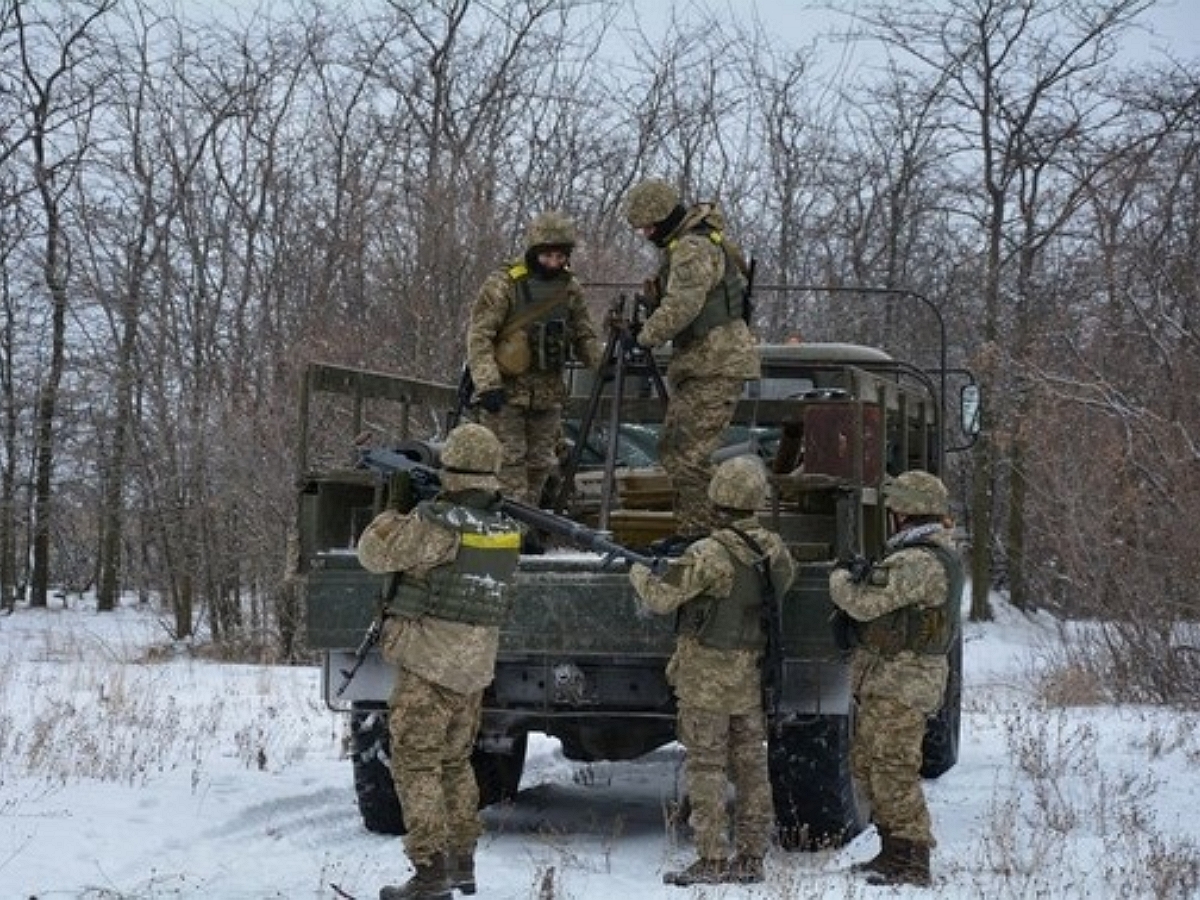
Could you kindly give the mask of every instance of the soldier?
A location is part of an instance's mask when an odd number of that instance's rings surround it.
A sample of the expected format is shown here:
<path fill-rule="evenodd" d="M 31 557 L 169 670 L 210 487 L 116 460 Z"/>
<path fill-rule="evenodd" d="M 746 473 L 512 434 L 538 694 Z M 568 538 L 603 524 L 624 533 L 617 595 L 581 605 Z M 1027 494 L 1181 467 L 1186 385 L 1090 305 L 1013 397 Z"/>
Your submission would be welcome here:
<path fill-rule="evenodd" d="M 368 571 L 398 573 L 387 604 L 381 645 L 384 658 L 396 667 L 396 680 L 389 702 L 392 773 L 407 828 L 405 851 L 416 872 L 404 886 L 385 886 L 380 892 L 380 900 L 450 900 L 453 889 L 475 892 L 474 847 L 482 829 L 477 811 L 479 795 L 470 760 L 481 718 L 482 691 L 493 679 L 500 627 L 511 609 L 508 588 L 519 557 L 520 525 L 497 509 L 501 448 L 494 434 L 473 422 L 453 429 L 441 452 L 442 490 L 437 498 L 420 502 L 410 514 L 384 510 L 365 530 L 358 544 L 358 557 Z"/>
<path fill-rule="evenodd" d="M 655 577 L 646 566 L 634 565 L 630 575 L 634 588 L 648 608 L 662 615 L 677 611 L 677 645 L 666 671 L 678 699 L 677 735 L 686 749 L 686 779 L 698 860 L 686 868 L 664 874 L 666 884 L 758 883 L 764 881 L 763 861 L 773 828 L 774 814 L 768 769 L 761 669 L 767 641 L 762 605 L 772 597 L 782 598 L 796 574 L 792 557 L 780 537 L 761 526 L 754 512 L 766 501 L 767 475 L 759 458 L 743 455 L 721 463 L 707 488 L 717 526 L 709 536 L 690 545 L 662 577 Z M 730 858 L 727 789 L 731 782 L 735 790 L 734 855 Z"/>
<path fill-rule="evenodd" d="M 563 404 L 566 394 L 562 371 L 570 353 L 593 370 L 600 365 L 604 352 L 584 300 L 582 288 L 568 265 L 577 238 L 572 220 L 555 211 L 537 215 L 528 228 L 524 258 L 508 263 L 486 279 L 472 309 L 468 340 L 468 364 L 476 387 L 481 423 L 491 429 L 502 442 L 504 456 L 500 474 L 501 490 L 505 495 L 537 507 L 557 459 Z"/>
<path fill-rule="evenodd" d="M 676 492 L 680 536 L 685 539 L 704 533 L 713 521 L 704 495 L 713 470 L 711 456 L 730 422 L 745 380 L 760 378 L 760 366 L 753 337 L 748 326 L 746 266 L 739 250 L 725 237 L 723 216 L 715 204 L 701 203 L 685 209 L 675 188 L 663 180 L 647 180 L 632 188 L 626 200 L 626 218 L 632 227 L 663 251 L 658 275 L 647 283 L 646 298 L 653 310 L 637 334 L 637 344 L 651 349 L 671 341 L 674 351 L 667 371 L 671 398 L 659 438 L 659 456 Z"/>
<path fill-rule="evenodd" d="M 921 784 L 922 749 L 927 719 L 940 709 L 948 675 L 948 653 L 954 637 L 964 574 L 948 528 L 948 491 L 939 478 L 922 470 L 911 470 L 885 482 L 882 494 L 892 519 L 893 536 L 888 540 L 884 557 L 875 565 L 839 566 L 829 576 L 832 601 L 850 617 L 854 653 L 851 667 L 859 720 L 850 762 L 856 777 L 867 793 L 882 846 L 879 855 L 855 868 L 868 873 L 872 884 L 931 885 L 930 851 L 935 842 Z"/>

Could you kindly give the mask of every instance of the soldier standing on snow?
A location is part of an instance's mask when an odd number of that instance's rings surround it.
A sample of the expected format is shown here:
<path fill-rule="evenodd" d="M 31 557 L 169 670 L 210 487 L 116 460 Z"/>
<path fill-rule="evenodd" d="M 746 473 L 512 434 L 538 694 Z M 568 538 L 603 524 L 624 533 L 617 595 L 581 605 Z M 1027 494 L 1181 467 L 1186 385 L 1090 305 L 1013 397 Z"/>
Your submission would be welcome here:
<path fill-rule="evenodd" d="M 795 563 L 780 537 L 762 527 L 755 513 L 765 502 L 768 478 L 758 457 L 742 455 L 719 465 L 708 488 L 717 527 L 709 536 L 690 545 L 661 578 L 641 564 L 631 568 L 631 583 L 647 607 L 659 614 L 677 613 L 677 645 L 666 671 L 678 699 L 677 733 L 686 750 L 686 780 L 698 860 L 683 870 L 665 873 L 664 883 L 680 886 L 722 883 L 758 883 L 764 880 L 763 862 L 773 828 L 774 814 L 768 767 L 761 667 L 767 641 L 762 605 L 773 597 L 782 598 L 795 577 Z M 734 854 L 731 859 L 727 791 L 730 782 L 735 789 Z"/>
<path fill-rule="evenodd" d="M 702 203 L 686 208 L 674 186 L 653 178 L 631 188 L 624 208 L 629 225 L 663 251 L 658 274 L 647 283 L 646 299 L 653 309 L 635 338 L 641 347 L 654 348 L 671 341 L 674 351 L 667 371 L 670 399 L 659 439 L 659 458 L 676 492 L 680 537 L 687 539 L 701 535 L 714 523 L 705 493 L 714 468 L 710 458 L 729 424 L 746 380 L 760 378 L 760 363 L 748 324 L 746 267 L 740 251 L 725 237 L 723 216 L 715 204 Z"/>
<path fill-rule="evenodd" d="M 520 525 L 499 510 L 498 478 L 502 450 L 495 435 L 474 423 L 456 427 L 448 436 L 441 454 L 441 493 L 433 500 L 422 501 L 407 515 L 388 509 L 375 518 L 360 537 L 357 556 L 368 571 L 400 574 L 388 603 L 381 644 L 384 659 L 396 667 L 396 681 L 388 703 L 392 773 L 407 829 L 404 848 L 416 872 L 406 884 L 381 888 L 379 900 L 450 900 L 453 889 L 475 893 L 474 849 L 482 828 L 478 815 L 479 793 L 470 760 L 480 722 L 483 689 L 493 680 L 500 628 L 510 612 L 509 586 L 519 558 Z"/>
<path fill-rule="evenodd" d="M 854 645 L 852 676 L 857 704 L 857 729 L 851 754 L 852 771 L 868 795 L 882 848 L 875 858 L 854 868 L 868 873 L 871 884 L 931 885 L 930 852 L 934 842 L 930 817 L 921 786 L 922 749 L 927 720 L 940 709 L 948 676 L 948 654 L 953 640 L 964 575 L 948 529 L 948 491 L 939 478 L 916 469 L 884 482 L 884 501 L 893 518 L 893 534 L 879 563 L 852 571 L 839 566 L 829 576 L 832 601 L 851 618 Z"/>
<path fill-rule="evenodd" d="M 584 300 L 582 286 L 569 268 L 570 256 L 577 240 L 572 220 L 557 212 L 544 212 L 529 223 L 524 257 L 507 264 L 487 278 L 472 308 L 468 337 L 468 364 L 477 392 L 480 422 L 496 434 L 503 448 L 503 462 L 499 477 L 504 495 L 536 507 L 555 464 L 561 432 L 562 405 L 566 398 L 563 369 L 571 353 L 591 369 L 600 366 L 604 352 Z"/>

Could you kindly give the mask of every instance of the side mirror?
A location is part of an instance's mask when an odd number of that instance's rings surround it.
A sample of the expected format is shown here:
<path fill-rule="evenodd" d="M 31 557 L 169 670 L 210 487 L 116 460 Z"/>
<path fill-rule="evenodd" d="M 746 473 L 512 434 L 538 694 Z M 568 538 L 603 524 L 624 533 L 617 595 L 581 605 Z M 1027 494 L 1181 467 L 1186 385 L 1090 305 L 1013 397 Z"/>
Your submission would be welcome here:
<path fill-rule="evenodd" d="M 981 391 L 979 385 L 971 383 L 963 386 L 960 392 L 960 425 L 963 433 L 972 437 L 977 436 L 981 426 Z"/>

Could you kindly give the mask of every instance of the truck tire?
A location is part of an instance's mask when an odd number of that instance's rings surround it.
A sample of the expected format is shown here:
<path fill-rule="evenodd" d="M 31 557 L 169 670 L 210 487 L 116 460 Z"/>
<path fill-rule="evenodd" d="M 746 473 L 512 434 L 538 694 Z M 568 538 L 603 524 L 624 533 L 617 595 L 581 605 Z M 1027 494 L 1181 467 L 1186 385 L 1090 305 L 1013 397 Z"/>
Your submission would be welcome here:
<path fill-rule="evenodd" d="M 355 704 L 350 714 L 351 747 L 355 790 L 358 807 L 365 828 L 372 833 L 402 835 L 406 832 L 401 805 L 396 793 L 389 766 L 390 735 L 388 730 L 386 709 Z"/>
<path fill-rule="evenodd" d="M 921 774 L 924 778 L 934 779 L 945 773 L 957 763 L 961 732 L 961 713 L 963 678 L 963 643 L 961 629 L 948 655 L 949 671 L 942 707 L 928 722 L 923 744 L 923 760 Z"/>
<path fill-rule="evenodd" d="M 517 795 L 524 766 L 527 748 L 527 735 L 523 734 L 514 740 L 511 752 L 490 752 L 478 747 L 473 753 L 471 760 L 479 790 L 481 808 L 513 799 Z"/>
<path fill-rule="evenodd" d="M 817 850 L 843 846 L 864 829 L 869 815 L 865 801 L 851 773 L 850 746 L 853 735 L 853 717 L 848 715 L 825 715 L 785 726 L 779 734 L 771 733 L 769 740 L 769 767 L 772 785 L 779 844 L 784 850 Z"/>
<path fill-rule="evenodd" d="M 350 718 L 354 783 L 359 811 L 365 828 L 373 833 L 399 835 L 406 833 L 401 803 L 396 793 L 390 770 L 390 735 L 388 730 L 386 709 L 355 705 Z M 514 798 L 518 792 L 527 750 L 527 734 L 514 740 L 511 752 L 489 752 L 478 748 L 473 752 L 471 761 L 480 793 L 480 808 Z"/>

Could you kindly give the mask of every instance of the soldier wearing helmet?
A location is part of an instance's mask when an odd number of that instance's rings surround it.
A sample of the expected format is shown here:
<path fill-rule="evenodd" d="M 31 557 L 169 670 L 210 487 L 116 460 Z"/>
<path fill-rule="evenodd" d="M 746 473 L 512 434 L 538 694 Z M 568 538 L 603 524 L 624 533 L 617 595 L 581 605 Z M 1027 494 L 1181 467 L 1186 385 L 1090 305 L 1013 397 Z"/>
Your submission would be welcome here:
<path fill-rule="evenodd" d="M 498 477 L 502 453 L 498 439 L 483 426 L 469 422 L 450 432 L 440 455 L 442 490 L 436 498 L 419 502 L 408 514 L 390 508 L 376 516 L 359 539 L 357 553 L 364 567 L 373 572 L 391 573 L 381 645 L 384 658 L 397 669 L 389 706 L 392 774 L 407 829 L 404 846 L 415 873 L 405 885 L 383 887 L 380 900 L 449 899 L 454 889 L 475 893 L 474 852 L 482 827 L 477 815 L 478 789 L 470 762 L 480 720 L 483 689 L 493 680 L 500 628 L 511 610 L 510 587 L 520 553 L 520 525 L 499 510 Z"/>
<path fill-rule="evenodd" d="M 570 255 L 576 244 L 575 228 L 568 216 L 552 211 L 539 214 L 528 226 L 523 256 L 500 267 L 485 281 L 472 308 L 467 343 L 468 365 L 476 388 L 480 422 L 494 431 L 505 450 L 500 475 L 502 493 L 536 507 L 556 462 L 563 402 L 566 396 L 563 374 L 568 359 L 573 357 L 592 369 L 599 367 L 604 352 L 584 299 L 582 287 L 570 269 Z"/>
<path fill-rule="evenodd" d="M 949 667 L 947 656 L 957 633 L 964 572 L 950 534 L 948 491 L 940 479 L 926 471 L 912 470 L 885 481 L 882 493 L 894 527 L 882 559 L 872 566 L 836 567 L 829 578 L 832 601 L 851 619 L 854 649 L 852 669 L 858 719 L 851 759 L 853 772 L 869 798 L 882 847 L 877 857 L 856 866 L 874 884 L 931 885 L 930 851 L 935 842 L 921 784 L 922 751 L 927 719 L 939 711 L 945 691 Z"/>
<path fill-rule="evenodd" d="M 662 251 L 658 274 L 648 281 L 646 302 L 651 311 L 637 335 L 637 344 L 650 349 L 672 342 L 673 352 L 667 373 L 670 386 L 670 399 L 659 441 L 659 457 L 673 482 L 680 533 L 686 536 L 702 533 L 712 523 L 704 492 L 712 473 L 711 455 L 729 424 L 745 380 L 760 378 L 760 367 L 754 339 L 748 325 L 747 268 L 739 248 L 726 236 L 723 216 L 716 204 L 703 203 L 685 207 L 678 191 L 665 180 L 651 179 L 633 186 L 626 199 L 625 212 L 628 224 Z"/>
<path fill-rule="evenodd" d="M 781 538 L 761 525 L 755 512 L 765 505 L 768 483 L 764 465 L 756 456 L 738 456 L 720 464 L 707 487 L 716 527 L 710 535 L 691 544 L 660 578 L 640 564 L 631 569 L 630 579 L 643 604 L 657 614 L 676 614 L 677 645 L 666 671 L 678 701 L 677 736 L 686 748 L 686 781 L 698 859 L 687 867 L 664 875 L 667 884 L 758 883 L 764 880 L 763 860 L 773 830 L 774 816 L 766 750 L 766 720 L 762 692 L 761 664 L 768 640 L 763 625 L 763 604 L 784 596 L 795 576 L 795 564 Z M 726 799 L 730 783 L 736 792 L 732 848 Z"/>

